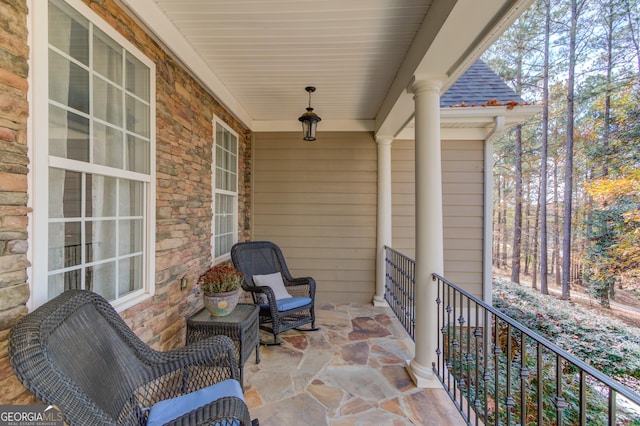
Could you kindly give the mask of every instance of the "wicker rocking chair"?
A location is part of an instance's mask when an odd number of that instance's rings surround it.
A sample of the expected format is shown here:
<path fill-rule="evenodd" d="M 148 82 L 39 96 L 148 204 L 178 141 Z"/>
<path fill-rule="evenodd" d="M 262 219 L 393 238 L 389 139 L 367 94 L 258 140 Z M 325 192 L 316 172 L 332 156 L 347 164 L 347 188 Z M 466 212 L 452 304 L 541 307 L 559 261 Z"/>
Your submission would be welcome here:
<path fill-rule="evenodd" d="M 272 344 L 276 345 L 282 343 L 278 337 L 279 333 L 293 328 L 303 331 L 315 331 L 315 299 L 316 283 L 312 277 L 293 278 L 288 269 L 281 250 L 276 244 L 266 241 L 236 243 L 231 250 L 231 258 L 236 269 L 244 274 L 244 280 L 243 289 L 251 293 L 255 304 L 260 306 L 259 317 L 260 328 L 273 334 L 274 340 Z M 307 328 L 299 328 L 307 324 L 311 325 Z"/>
<path fill-rule="evenodd" d="M 153 350 L 136 336 L 106 300 L 91 291 L 70 290 L 55 298 L 26 316 L 10 331 L 8 350 L 11 364 L 18 378 L 43 403 L 56 405 L 60 410 L 67 425 L 134 425 L 157 424 L 192 425 L 252 425 L 238 380 L 239 375 L 233 344 L 227 336 L 216 336 L 174 351 L 160 352 Z"/>

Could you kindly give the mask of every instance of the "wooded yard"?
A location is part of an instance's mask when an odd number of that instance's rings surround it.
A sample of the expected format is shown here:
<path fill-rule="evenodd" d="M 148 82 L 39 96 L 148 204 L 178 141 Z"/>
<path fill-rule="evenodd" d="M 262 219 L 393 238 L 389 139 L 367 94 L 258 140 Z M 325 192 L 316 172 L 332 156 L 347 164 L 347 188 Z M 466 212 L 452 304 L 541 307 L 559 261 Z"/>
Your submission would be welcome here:
<path fill-rule="evenodd" d="M 612 310 L 602 308 L 597 302 L 589 300 L 587 292 L 574 294 L 571 301 L 560 300 L 559 292 L 545 296 L 531 289 L 529 283 L 518 284 L 510 282 L 507 278 L 498 276 L 494 278 L 493 303 L 495 307 L 592 366 L 640 393 L 640 327 L 640 313 L 633 308 L 615 308 L 626 312 L 625 320 L 611 316 Z"/>
<path fill-rule="evenodd" d="M 526 276 L 541 293 L 548 293 L 552 282 L 559 286 L 562 298 L 569 299 L 573 287 L 584 285 L 603 306 L 607 306 L 618 288 L 640 288 L 640 0 L 537 0 L 482 58 L 525 100 L 543 105 L 543 114 L 510 131 L 494 142 L 494 218 L 493 265 L 510 272 L 510 280 L 517 283 Z"/>

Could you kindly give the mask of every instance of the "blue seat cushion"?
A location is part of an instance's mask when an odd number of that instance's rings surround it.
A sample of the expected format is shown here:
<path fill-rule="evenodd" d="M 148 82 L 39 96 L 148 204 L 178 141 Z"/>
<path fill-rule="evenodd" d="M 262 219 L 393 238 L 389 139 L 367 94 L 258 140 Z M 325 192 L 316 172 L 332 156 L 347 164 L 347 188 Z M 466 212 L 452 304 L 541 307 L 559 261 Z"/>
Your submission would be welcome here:
<path fill-rule="evenodd" d="M 215 384 L 181 396 L 158 402 L 152 406 L 149 413 L 147 425 L 153 426 L 164 424 L 181 416 L 188 413 L 193 410 L 208 404 L 220 398 L 229 396 L 236 397 L 244 401 L 243 393 L 239 382 L 234 379 L 228 379 Z"/>
<path fill-rule="evenodd" d="M 281 299 L 276 301 L 278 309 L 281 312 L 293 309 L 313 303 L 312 302 L 311 298 L 307 297 L 293 297 L 289 298 Z M 269 305 L 266 303 L 260 305 L 261 308 L 268 309 Z"/>

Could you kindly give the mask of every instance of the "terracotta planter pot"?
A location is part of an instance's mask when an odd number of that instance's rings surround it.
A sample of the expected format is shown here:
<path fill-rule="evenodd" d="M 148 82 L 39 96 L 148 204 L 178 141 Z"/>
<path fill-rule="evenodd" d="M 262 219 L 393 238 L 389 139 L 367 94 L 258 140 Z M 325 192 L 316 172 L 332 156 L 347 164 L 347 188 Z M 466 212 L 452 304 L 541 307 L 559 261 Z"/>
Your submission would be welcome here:
<path fill-rule="evenodd" d="M 236 306 L 238 302 L 241 288 L 234 291 L 223 293 L 203 293 L 203 301 L 205 308 L 209 311 L 212 316 L 225 316 L 230 314 Z"/>

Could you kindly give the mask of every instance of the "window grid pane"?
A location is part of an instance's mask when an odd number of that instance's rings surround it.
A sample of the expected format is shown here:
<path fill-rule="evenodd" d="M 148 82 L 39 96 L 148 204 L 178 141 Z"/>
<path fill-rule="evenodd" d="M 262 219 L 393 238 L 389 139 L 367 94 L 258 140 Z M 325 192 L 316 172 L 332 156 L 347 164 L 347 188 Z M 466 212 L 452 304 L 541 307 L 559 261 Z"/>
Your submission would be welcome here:
<path fill-rule="evenodd" d="M 234 196 L 221 194 L 216 194 L 215 202 L 216 208 L 214 220 L 216 230 L 214 239 L 215 243 L 214 254 L 216 258 L 230 252 L 231 248 L 235 241 L 235 230 L 234 221 L 235 217 L 234 212 L 234 205 L 236 201 L 236 197 Z"/>
<path fill-rule="evenodd" d="M 63 3 L 54 2 L 49 4 L 49 21 L 48 36 L 49 44 L 53 46 L 82 63 L 88 66 L 89 60 L 89 24 L 88 20 Z M 73 37 L 68 37 L 70 33 Z"/>
<path fill-rule="evenodd" d="M 110 37 L 100 30 L 94 27 L 93 49 L 93 66 L 95 71 L 117 85 L 122 86 L 122 74 L 123 67 L 122 48 Z"/>
<path fill-rule="evenodd" d="M 149 68 L 144 65 L 144 64 L 127 52 L 126 55 L 125 69 L 126 79 L 126 90 L 148 103 L 150 100 L 149 73 Z"/>
<path fill-rule="evenodd" d="M 50 104 L 49 111 L 49 154 L 54 156 L 61 157 L 87 162 L 89 161 L 90 129 L 90 122 L 88 118 L 63 109 Z"/>
<path fill-rule="evenodd" d="M 123 118 L 123 90 L 119 87 L 112 84 L 95 75 L 93 86 L 93 97 L 94 101 L 93 108 L 93 113 L 95 118 L 111 124 L 116 127 L 122 128 Z"/>
<path fill-rule="evenodd" d="M 54 51 L 49 51 L 49 96 L 51 100 L 68 107 L 71 110 L 79 111 L 85 113 L 89 113 L 89 71 L 76 63 Z M 73 85 L 69 84 L 73 81 Z"/>

